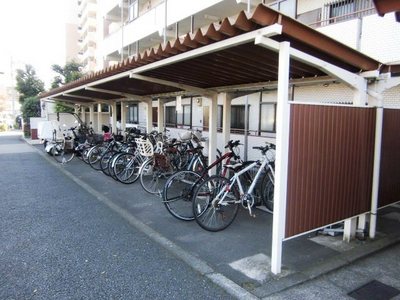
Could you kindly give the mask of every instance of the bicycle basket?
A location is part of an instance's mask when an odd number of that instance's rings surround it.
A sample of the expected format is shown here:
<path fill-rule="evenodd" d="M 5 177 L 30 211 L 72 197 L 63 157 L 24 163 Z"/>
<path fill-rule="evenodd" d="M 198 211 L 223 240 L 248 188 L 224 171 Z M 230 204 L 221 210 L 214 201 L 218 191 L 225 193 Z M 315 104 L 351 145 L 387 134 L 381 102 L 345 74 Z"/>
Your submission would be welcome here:
<path fill-rule="evenodd" d="M 154 169 L 165 171 L 169 171 L 171 168 L 170 160 L 168 156 L 163 154 L 154 153 L 154 161 L 153 165 Z"/>
<path fill-rule="evenodd" d="M 142 156 L 149 157 L 153 156 L 154 154 L 153 146 L 151 142 L 149 140 L 140 138 L 136 138 L 135 141 L 137 145 L 137 148 L 139 152 Z"/>
<path fill-rule="evenodd" d="M 64 148 L 66 150 L 72 150 L 74 147 L 74 140 L 72 139 L 65 139 L 65 143 Z"/>
<path fill-rule="evenodd" d="M 114 135 L 114 140 L 116 141 L 120 141 L 120 142 L 124 140 L 124 139 L 123 135 Z"/>
<path fill-rule="evenodd" d="M 96 143 L 94 144 L 102 143 L 103 141 L 103 135 L 101 134 L 94 134 L 88 137 L 88 141 L 91 143 Z"/>
<path fill-rule="evenodd" d="M 179 136 L 182 141 L 187 141 L 191 139 L 192 137 L 192 133 L 191 131 L 187 131 L 183 133 L 178 133 Z"/>

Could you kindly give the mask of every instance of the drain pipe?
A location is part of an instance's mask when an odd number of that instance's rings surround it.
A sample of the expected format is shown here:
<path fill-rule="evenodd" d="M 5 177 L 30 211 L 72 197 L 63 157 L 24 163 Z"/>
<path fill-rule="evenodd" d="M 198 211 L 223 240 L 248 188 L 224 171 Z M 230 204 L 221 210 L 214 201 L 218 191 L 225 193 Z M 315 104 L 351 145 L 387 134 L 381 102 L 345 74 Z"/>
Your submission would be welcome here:
<path fill-rule="evenodd" d="M 370 239 L 374 239 L 376 234 L 377 213 L 378 205 L 379 179 L 380 173 L 380 169 L 381 147 L 382 139 L 383 117 L 383 105 L 381 95 L 378 104 L 379 102 L 376 112 L 375 142 L 374 155 L 373 179 L 372 188 L 371 211 L 370 219 L 369 234 Z"/>

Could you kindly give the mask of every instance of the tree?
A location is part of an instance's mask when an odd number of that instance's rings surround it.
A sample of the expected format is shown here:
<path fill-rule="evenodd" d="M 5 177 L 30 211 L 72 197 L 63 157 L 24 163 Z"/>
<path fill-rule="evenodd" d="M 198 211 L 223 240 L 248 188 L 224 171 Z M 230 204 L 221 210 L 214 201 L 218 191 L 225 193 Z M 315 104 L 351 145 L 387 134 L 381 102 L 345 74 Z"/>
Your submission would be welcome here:
<path fill-rule="evenodd" d="M 84 75 L 80 72 L 82 65 L 74 61 L 66 63 L 64 67 L 56 64 L 52 65 L 52 70 L 60 75 L 55 76 L 51 85 L 52 88 L 56 88 L 61 86 L 65 84 L 78 79 Z M 58 112 L 73 112 L 74 110 L 73 108 L 65 106 L 60 102 L 56 102 L 55 111 Z"/>
<path fill-rule="evenodd" d="M 17 69 L 16 82 L 17 80 L 17 86 L 16 88 L 19 93 L 19 101 L 22 105 L 24 103 L 25 99 L 37 96 L 40 93 L 44 91 L 44 82 L 37 78 L 35 69 L 31 65 L 27 64 L 29 65 L 25 65 L 25 70 Z"/>
<path fill-rule="evenodd" d="M 40 103 L 39 99 L 36 97 L 30 97 L 25 99 L 21 107 L 22 114 L 24 121 L 24 122 L 29 123 L 29 118 L 32 117 L 40 117 L 41 114 Z"/>
<path fill-rule="evenodd" d="M 74 111 L 74 109 L 73 108 L 62 104 L 63 103 L 57 102 L 55 104 L 55 112 L 60 113 L 64 112 L 67 113 L 73 113 Z"/>
<path fill-rule="evenodd" d="M 80 78 L 84 75 L 80 72 L 82 65 L 74 61 L 71 61 L 66 63 L 64 67 L 60 67 L 62 66 L 56 64 L 52 65 L 52 70 L 60 75 L 55 76 L 52 83 L 52 88 L 56 88 L 61 86 L 67 83 L 71 82 Z"/>

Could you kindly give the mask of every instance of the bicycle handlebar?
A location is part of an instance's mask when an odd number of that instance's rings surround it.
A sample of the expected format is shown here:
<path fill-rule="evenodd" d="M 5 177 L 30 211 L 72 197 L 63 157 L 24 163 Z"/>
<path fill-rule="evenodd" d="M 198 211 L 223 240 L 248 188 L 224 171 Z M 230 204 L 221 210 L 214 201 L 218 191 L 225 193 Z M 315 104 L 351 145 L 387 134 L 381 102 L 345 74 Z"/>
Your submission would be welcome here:
<path fill-rule="evenodd" d="M 261 146 L 251 147 L 254 149 L 260 150 L 264 155 L 269 149 L 273 149 L 275 150 L 276 148 L 275 144 L 270 143 L 266 143 L 266 145 L 265 146 Z"/>

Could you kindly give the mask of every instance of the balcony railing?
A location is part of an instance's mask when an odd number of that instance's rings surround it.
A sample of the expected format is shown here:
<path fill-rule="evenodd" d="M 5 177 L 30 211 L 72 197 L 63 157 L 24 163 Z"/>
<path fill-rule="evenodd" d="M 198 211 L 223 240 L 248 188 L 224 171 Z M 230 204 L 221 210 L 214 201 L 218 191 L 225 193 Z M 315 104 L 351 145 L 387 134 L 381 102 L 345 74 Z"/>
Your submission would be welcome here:
<path fill-rule="evenodd" d="M 377 13 L 372 0 L 340 0 L 325 4 L 323 8 L 305 13 L 299 16 L 298 15 L 298 19 L 305 22 L 312 27 L 320 27 L 329 25 L 335 23 L 337 23 L 363 17 Z"/>

